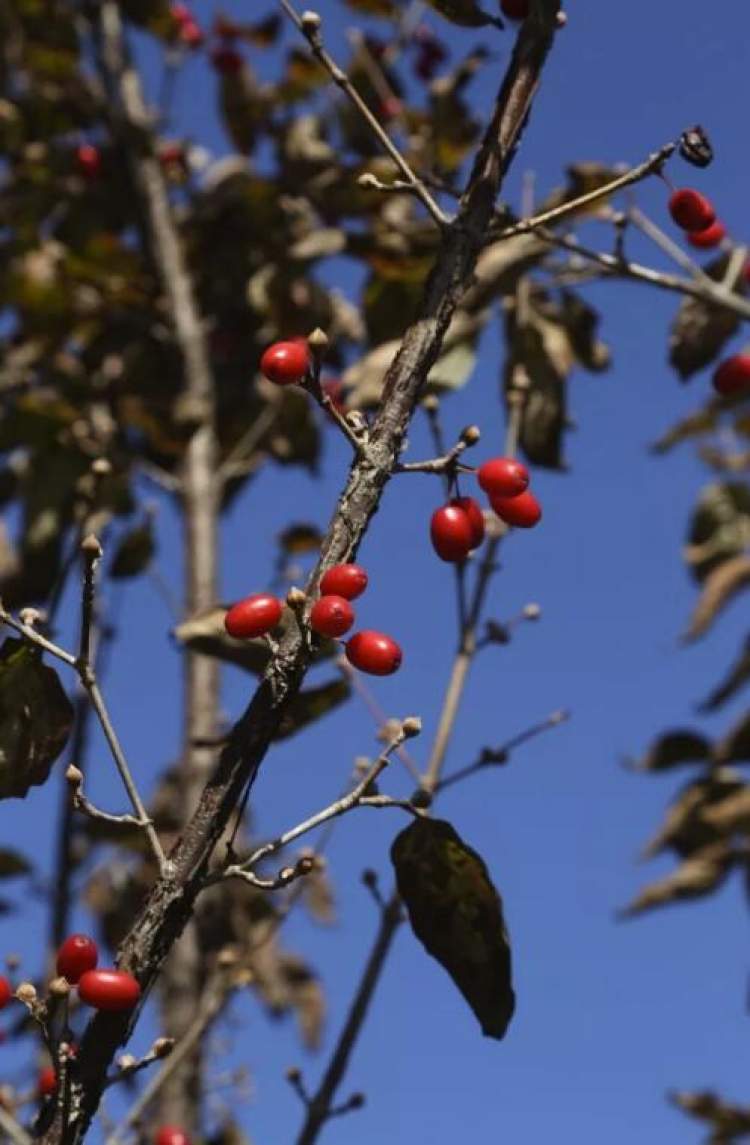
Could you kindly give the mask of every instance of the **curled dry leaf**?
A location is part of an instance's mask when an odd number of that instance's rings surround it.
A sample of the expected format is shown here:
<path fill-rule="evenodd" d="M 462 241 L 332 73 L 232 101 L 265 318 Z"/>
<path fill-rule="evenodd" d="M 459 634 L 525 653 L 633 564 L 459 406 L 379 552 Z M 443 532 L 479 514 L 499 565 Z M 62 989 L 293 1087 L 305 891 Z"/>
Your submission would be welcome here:
<path fill-rule="evenodd" d="M 671 874 L 651 884 L 642 890 L 632 903 L 620 912 L 622 918 L 633 917 L 648 910 L 681 900 L 705 896 L 720 886 L 728 874 L 734 862 L 735 854 L 727 842 L 722 840 L 708 845 L 689 857 Z"/>
<path fill-rule="evenodd" d="M 738 831 L 750 832 L 750 786 L 741 784 L 738 790 L 713 806 L 706 808 L 703 814 L 704 821 L 719 834 L 728 835 Z"/>
<path fill-rule="evenodd" d="M 628 761 L 628 766 L 634 770 L 646 772 L 659 772 L 687 764 L 710 763 L 712 750 L 710 741 L 700 734 L 689 730 L 678 729 L 664 734 L 655 741 L 641 760 Z"/>
<path fill-rule="evenodd" d="M 39 651 L 14 638 L 7 638 L 0 649 L 0 798 L 24 798 L 31 787 L 44 784 L 53 764 L 67 743 L 74 717 L 73 708 L 54 669 L 44 664 Z"/>
<path fill-rule="evenodd" d="M 698 707 L 699 712 L 712 712 L 734 696 L 740 688 L 750 680 L 750 635 L 744 641 L 740 654 L 721 681 Z"/>
<path fill-rule="evenodd" d="M 750 1134 L 750 1106 L 742 1106 L 728 1103 L 712 1091 L 701 1091 L 689 1092 L 672 1092 L 669 1097 L 673 1104 L 690 1116 L 705 1123 L 711 1130 L 710 1145 L 730 1145 Z"/>
<path fill-rule="evenodd" d="M 734 597 L 739 592 L 750 585 L 750 555 L 741 554 L 723 562 L 712 570 L 705 578 L 700 596 L 691 616 L 688 627 L 683 637 L 687 642 L 705 635 L 719 614 Z"/>
<path fill-rule="evenodd" d="M 750 761 L 750 712 L 746 712 L 723 739 L 715 747 L 715 757 L 718 763 L 737 763 Z"/>
<path fill-rule="evenodd" d="M 750 487 L 743 482 L 735 481 L 714 482 L 702 490 L 689 526 L 688 541 L 683 554 L 685 560 L 695 578 L 701 583 L 711 571 L 732 558 L 744 554 L 750 547 Z"/>
<path fill-rule="evenodd" d="M 643 858 L 650 858 L 669 848 L 681 857 L 686 858 L 719 839 L 724 833 L 712 819 L 710 813 L 715 804 L 720 807 L 744 789 L 744 785 L 736 773 L 727 768 L 713 770 L 709 777 L 695 780 L 684 786 L 666 813 L 664 824 L 657 834 L 651 839 L 642 852 Z"/>
<path fill-rule="evenodd" d="M 396 837 L 391 849 L 398 890 L 406 906 L 413 931 L 428 951 L 446 970 L 474 1012 L 486 1036 L 502 1039 L 516 1007 L 511 981 L 511 948 L 503 914 L 502 901 L 480 856 L 461 839 L 449 822 L 419 818 Z"/>
<path fill-rule="evenodd" d="M 736 333 L 740 324 L 739 316 L 726 307 L 712 305 L 700 299 L 686 296 L 681 303 L 671 328 L 669 340 L 669 361 L 683 381 L 688 379 L 711 363 L 717 358 L 724 346 Z M 703 268 L 705 272 L 716 281 L 721 281 L 726 273 L 730 257 L 727 253 Z"/>

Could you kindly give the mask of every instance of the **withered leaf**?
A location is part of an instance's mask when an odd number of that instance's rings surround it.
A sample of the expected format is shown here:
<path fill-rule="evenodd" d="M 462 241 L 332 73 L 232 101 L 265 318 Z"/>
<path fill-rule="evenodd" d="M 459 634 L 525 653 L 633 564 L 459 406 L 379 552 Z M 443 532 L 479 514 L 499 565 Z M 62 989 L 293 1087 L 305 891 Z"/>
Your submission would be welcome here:
<path fill-rule="evenodd" d="M 16 851 L 5 848 L 0 848 L 0 879 L 8 879 L 28 874 L 32 872 L 32 867 L 29 861 L 22 855 Z"/>
<path fill-rule="evenodd" d="M 687 764 L 709 763 L 711 759 L 711 743 L 706 737 L 690 730 L 679 729 L 665 733 L 655 741 L 641 760 L 628 762 L 634 770 L 646 772 L 659 772 Z"/>
<path fill-rule="evenodd" d="M 670 875 L 645 887 L 631 904 L 621 912 L 621 917 L 627 918 L 679 900 L 705 896 L 719 887 L 730 871 L 735 855 L 728 843 L 724 841 L 717 841 L 699 850 L 683 861 Z"/>
<path fill-rule="evenodd" d="M 321 531 L 316 525 L 307 523 L 295 523 L 288 526 L 278 537 L 279 548 L 287 555 L 299 555 L 314 552 L 318 550 L 323 539 L 323 535 Z"/>
<path fill-rule="evenodd" d="M 701 583 L 712 570 L 734 557 L 741 555 L 750 545 L 750 486 L 740 481 L 712 483 L 703 489 L 690 522 L 688 540 L 683 555 L 694 577 Z"/>
<path fill-rule="evenodd" d="M 715 360 L 725 344 L 736 333 L 740 323 L 739 317 L 727 307 L 713 305 L 697 298 L 686 296 L 682 300 L 671 328 L 669 340 L 669 360 L 682 380 L 686 380 Z M 729 257 L 727 253 L 704 268 L 705 272 L 716 280 L 721 280 L 727 268 Z"/>
<path fill-rule="evenodd" d="M 672 1103 L 689 1115 L 707 1124 L 713 1131 L 708 1145 L 730 1145 L 750 1134 L 750 1106 L 742 1106 L 728 1103 L 712 1091 L 704 1091 L 688 1092 L 674 1092 L 669 1095 Z"/>
<path fill-rule="evenodd" d="M 54 669 L 44 664 L 39 651 L 13 638 L 7 638 L 0 649 L 0 798 L 25 797 L 31 787 L 45 783 L 54 762 L 65 747 L 73 722 L 73 708 Z"/>
<path fill-rule="evenodd" d="M 723 679 L 717 686 L 698 707 L 699 712 L 710 712 L 715 710 L 728 700 L 733 697 L 740 688 L 750 680 L 750 635 L 745 640 L 739 656 L 732 665 Z"/>
<path fill-rule="evenodd" d="M 743 784 L 738 784 L 736 789 L 733 793 L 714 805 L 707 808 L 704 813 L 704 819 L 708 826 L 718 833 L 724 835 L 729 835 L 739 830 L 746 831 L 750 830 L 750 786 Z"/>
<path fill-rule="evenodd" d="M 274 739 L 284 739 L 291 736 L 337 707 L 348 699 L 351 690 L 347 679 L 339 678 L 320 686 L 306 689 L 298 693 L 286 708 L 276 735 Z"/>
<path fill-rule="evenodd" d="M 737 774 L 728 768 L 716 768 L 709 777 L 692 781 L 683 787 L 666 813 L 664 825 L 645 847 L 642 853 L 643 858 L 650 858 L 669 848 L 681 857 L 686 858 L 718 839 L 723 833 L 711 819 L 710 810 L 714 804 L 720 805 L 745 787 Z"/>
<path fill-rule="evenodd" d="M 714 568 L 705 578 L 700 596 L 693 610 L 684 638 L 688 642 L 705 635 L 721 611 L 737 593 L 750 585 L 750 555 L 741 554 L 728 560 Z"/>
<path fill-rule="evenodd" d="M 450 823 L 442 820 L 419 818 L 395 837 L 391 850 L 398 890 L 407 908 L 413 931 L 428 951 L 446 970 L 474 1012 L 486 1036 L 502 1039 L 516 1007 L 511 981 L 511 948 L 503 916 L 502 902 L 481 857 L 462 840 Z"/>
<path fill-rule="evenodd" d="M 737 724 L 733 726 L 728 734 L 716 744 L 715 755 L 717 762 L 724 763 L 750 762 L 750 712 L 745 712 Z"/>
<path fill-rule="evenodd" d="M 116 549 L 109 568 L 109 575 L 115 579 L 124 579 L 136 576 L 145 570 L 152 560 L 155 549 L 155 541 L 151 517 L 149 514 L 142 523 L 137 525 L 122 536 Z"/>
<path fill-rule="evenodd" d="M 493 25 L 499 28 L 504 28 L 502 20 L 498 17 L 487 13 L 473 0 L 427 0 L 432 7 L 451 23 L 465 27 L 481 27 L 489 25 Z"/>

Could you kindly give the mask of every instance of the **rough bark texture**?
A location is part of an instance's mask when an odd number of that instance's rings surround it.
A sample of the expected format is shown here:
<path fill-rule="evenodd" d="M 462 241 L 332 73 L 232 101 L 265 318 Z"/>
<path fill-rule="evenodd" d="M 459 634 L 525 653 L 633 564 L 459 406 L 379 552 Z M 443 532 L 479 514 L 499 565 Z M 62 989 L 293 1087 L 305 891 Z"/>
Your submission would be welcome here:
<path fill-rule="evenodd" d="M 455 222 L 445 230 L 433 271 L 427 283 L 419 317 L 408 330 L 385 380 L 383 398 L 367 446 L 354 463 L 322 547 L 321 558 L 308 587 L 313 590 L 325 568 L 354 557 L 397 463 L 409 421 L 429 371 L 438 356 L 446 330 L 471 277 L 491 219 L 498 190 L 524 126 L 554 34 L 559 0 L 534 0 L 531 15 L 522 28 L 493 115 Z M 154 985 L 165 958 L 190 919 L 212 852 L 227 824 L 246 783 L 254 778 L 289 702 L 297 694 L 310 660 L 308 646 L 294 631 L 283 642 L 239 722 L 235 726 L 205 786 L 193 816 L 171 854 L 171 870 L 156 882 L 146 903 L 122 945 L 118 964 L 138 977 L 145 995 Z M 71 1142 L 81 1138 L 98 1106 L 108 1065 L 136 1022 L 136 1013 L 129 1015 L 96 1014 L 87 1027 L 78 1055 L 77 1116 L 66 1137 Z M 62 1141 L 63 1129 L 58 1116 L 44 1135 L 49 1145 Z"/>

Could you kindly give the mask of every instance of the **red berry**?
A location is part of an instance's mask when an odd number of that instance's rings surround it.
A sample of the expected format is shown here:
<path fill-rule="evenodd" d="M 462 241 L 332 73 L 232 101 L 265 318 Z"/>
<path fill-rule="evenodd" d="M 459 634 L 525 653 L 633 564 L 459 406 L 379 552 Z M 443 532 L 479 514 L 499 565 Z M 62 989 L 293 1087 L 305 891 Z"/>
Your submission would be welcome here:
<path fill-rule="evenodd" d="M 99 1010 L 113 1012 L 129 1010 L 135 1006 L 140 996 L 140 986 L 136 979 L 128 973 L 114 969 L 96 969 L 85 972 L 81 977 L 78 984 L 78 991 L 80 999 L 90 1006 Z"/>
<path fill-rule="evenodd" d="M 205 40 L 205 34 L 198 24 L 194 19 L 190 19 L 181 25 L 178 33 L 180 42 L 191 49 L 195 49 L 201 46 Z"/>
<path fill-rule="evenodd" d="M 396 118 L 403 112 L 403 105 L 401 100 L 394 96 L 388 96 L 380 102 L 379 109 L 379 114 L 382 119 L 389 120 Z"/>
<path fill-rule="evenodd" d="M 750 258 L 745 264 L 743 270 L 742 277 L 746 285 L 750 285 Z"/>
<path fill-rule="evenodd" d="M 175 3 L 171 5 L 170 12 L 173 21 L 180 27 L 194 18 L 187 5 L 181 3 Z"/>
<path fill-rule="evenodd" d="M 177 1126 L 169 1125 L 165 1125 L 160 1128 L 155 1136 L 154 1145 L 191 1145 L 190 1138 L 186 1132 Z"/>
<path fill-rule="evenodd" d="M 443 561 L 458 562 L 465 560 L 472 547 L 473 527 L 468 515 L 463 509 L 453 504 L 449 504 L 438 509 L 433 513 L 430 524 L 430 536 L 434 550 Z"/>
<path fill-rule="evenodd" d="M 368 582 L 368 575 L 362 567 L 356 564 L 349 563 L 335 566 L 329 569 L 323 576 L 320 582 L 320 592 L 322 596 L 331 595 L 336 595 L 351 601 L 360 596 L 366 589 Z"/>
<path fill-rule="evenodd" d="M 473 497 L 457 497 L 452 499 L 450 505 L 461 509 L 467 514 L 472 531 L 472 539 L 471 546 L 472 550 L 478 547 L 484 539 L 485 533 L 485 522 L 481 507 Z"/>
<path fill-rule="evenodd" d="M 68 937 L 62 944 L 57 952 L 56 967 L 58 975 L 64 976 L 70 984 L 77 984 L 82 974 L 96 967 L 98 960 L 98 949 L 95 941 L 86 935 L 75 934 Z"/>
<path fill-rule="evenodd" d="M 713 386 L 717 393 L 723 396 L 733 395 L 744 391 L 750 388 L 750 354 L 738 354 L 725 359 L 715 370 L 712 381 Z"/>
<path fill-rule="evenodd" d="M 101 157 L 98 148 L 90 144 L 82 144 L 77 147 L 75 155 L 78 168 L 81 173 L 89 179 L 93 179 L 97 177 L 101 170 Z"/>
<path fill-rule="evenodd" d="M 495 458 L 486 462 L 478 469 L 476 474 L 479 485 L 490 497 L 514 497 L 524 492 L 529 484 L 529 472 L 524 464 L 512 458 Z"/>
<path fill-rule="evenodd" d="M 248 639 L 264 635 L 276 627 L 282 616 L 283 606 L 280 600 L 271 594 L 260 593 L 254 594 L 235 604 L 227 611 L 225 618 L 225 629 L 229 635 L 238 639 Z"/>
<path fill-rule="evenodd" d="M 57 1088 L 57 1076 L 54 1066 L 47 1066 L 40 1071 L 38 1079 L 38 1091 L 41 1096 L 46 1097 L 50 1096 L 56 1092 Z"/>
<path fill-rule="evenodd" d="M 715 211 L 710 201 L 698 191 L 689 188 L 675 191 L 670 197 L 668 206 L 671 217 L 682 229 L 690 233 L 703 231 L 712 225 L 716 219 Z"/>
<path fill-rule="evenodd" d="M 241 54 L 229 44 L 222 44 L 213 50 L 211 54 L 211 63 L 215 70 L 221 74 L 226 75 L 236 74 L 241 70 L 243 63 Z"/>
<path fill-rule="evenodd" d="M 726 235 L 726 229 L 723 223 L 717 220 L 709 227 L 699 232 L 692 232 L 687 234 L 688 242 L 695 247 L 702 249 L 710 249 L 719 245 Z"/>
<path fill-rule="evenodd" d="M 345 647 L 346 657 L 353 666 L 367 673 L 382 676 L 389 675 L 397 671 L 402 661 L 402 652 L 398 644 L 385 634 L 370 630 L 362 630 L 351 637 Z"/>
<path fill-rule="evenodd" d="M 13 998 L 13 990 L 9 981 L 5 976 L 0 976 L 0 1009 L 4 1008 Z"/>
<path fill-rule="evenodd" d="M 506 523 L 515 527 L 528 528 L 533 527 L 540 521 L 542 514 L 541 506 L 535 496 L 528 490 L 514 497 L 491 497 L 490 502 L 495 513 Z"/>
<path fill-rule="evenodd" d="M 529 11 L 529 0 L 501 0 L 500 8 L 504 15 L 510 19 L 519 21 L 527 19 Z"/>
<path fill-rule="evenodd" d="M 310 363 L 310 356 L 308 348 L 303 340 L 274 343 L 266 349 L 262 356 L 260 364 L 261 371 L 267 379 L 277 384 L 286 385 L 301 382 L 305 377 L 308 371 Z"/>
<path fill-rule="evenodd" d="M 313 630 L 321 635 L 334 638 L 342 636 L 350 629 L 355 619 L 354 612 L 348 600 L 341 596 L 328 594 L 320 598 L 313 606 L 310 613 L 310 624 Z"/>
<path fill-rule="evenodd" d="M 166 143 L 159 150 L 158 155 L 160 163 L 165 167 L 180 165 L 184 165 L 186 156 L 182 144 L 178 143 Z"/>

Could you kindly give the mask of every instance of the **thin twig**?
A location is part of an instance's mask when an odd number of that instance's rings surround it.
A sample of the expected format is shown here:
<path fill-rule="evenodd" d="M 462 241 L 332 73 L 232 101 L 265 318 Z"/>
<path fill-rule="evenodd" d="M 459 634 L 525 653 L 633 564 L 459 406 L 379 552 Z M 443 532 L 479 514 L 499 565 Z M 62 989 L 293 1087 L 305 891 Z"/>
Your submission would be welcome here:
<path fill-rule="evenodd" d="M 15 1145 L 33 1145 L 33 1139 L 13 1116 L 4 1107 L 0 1106 L 0 1128 Z"/>
<path fill-rule="evenodd" d="M 218 1016 L 226 1004 L 232 989 L 222 978 L 207 987 L 194 1021 L 177 1044 L 175 1045 L 161 1070 L 152 1077 L 122 1122 L 107 1139 L 105 1145 L 122 1145 L 123 1138 L 129 1130 L 137 1126 L 143 1114 L 162 1088 L 191 1054 L 203 1037 L 208 1027 Z"/>
<path fill-rule="evenodd" d="M 567 711 L 560 710 L 553 712 L 550 716 L 513 737 L 497 748 L 484 750 L 475 762 L 455 771 L 441 779 L 436 790 L 443 791 L 448 787 L 480 771 L 490 767 L 505 764 L 508 760 L 511 753 L 515 748 L 546 731 L 558 726 L 570 717 Z"/>
<path fill-rule="evenodd" d="M 713 282 L 696 261 L 676 242 L 669 235 L 633 203 L 629 208 L 627 214 L 628 220 L 661 249 L 670 258 L 693 278 L 705 284 Z"/>
<path fill-rule="evenodd" d="M 253 853 L 240 863 L 227 866 L 224 870 L 209 877 L 206 881 L 206 886 L 224 878 L 235 877 L 243 877 L 263 860 L 276 853 L 303 835 L 323 824 L 348 812 L 365 801 L 365 797 L 379 776 L 388 765 L 391 754 L 405 741 L 406 733 L 402 724 L 393 738 L 363 777 L 350 791 L 319 812 L 256 849 Z M 287 878 L 278 885 L 285 885 L 291 878 Z"/>
<path fill-rule="evenodd" d="M 282 9 L 306 39 L 314 56 L 326 70 L 335 84 L 344 92 L 357 109 L 371 131 L 402 174 L 412 193 L 418 197 L 437 224 L 443 229 L 450 221 L 428 190 L 421 179 L 414 173 L 405 157 L 395 145 L 343 70 L 337 64 L 324 47 L 320 31 L 320 18 L 303 19 L 288 0 L 279 0 Z"/>
<path fill-rule="evenodd" d="M 502 230 L 496 237 L 501 240 L 521 234 L 535 232 L 541 227 L 560 222 L 574 214 L 660 171 L 676 148 L 676 143 L 668 143 L 642 163 L 636 166 L 602 186 L 530 218 L 523 219 L 509 227 Z"/>

